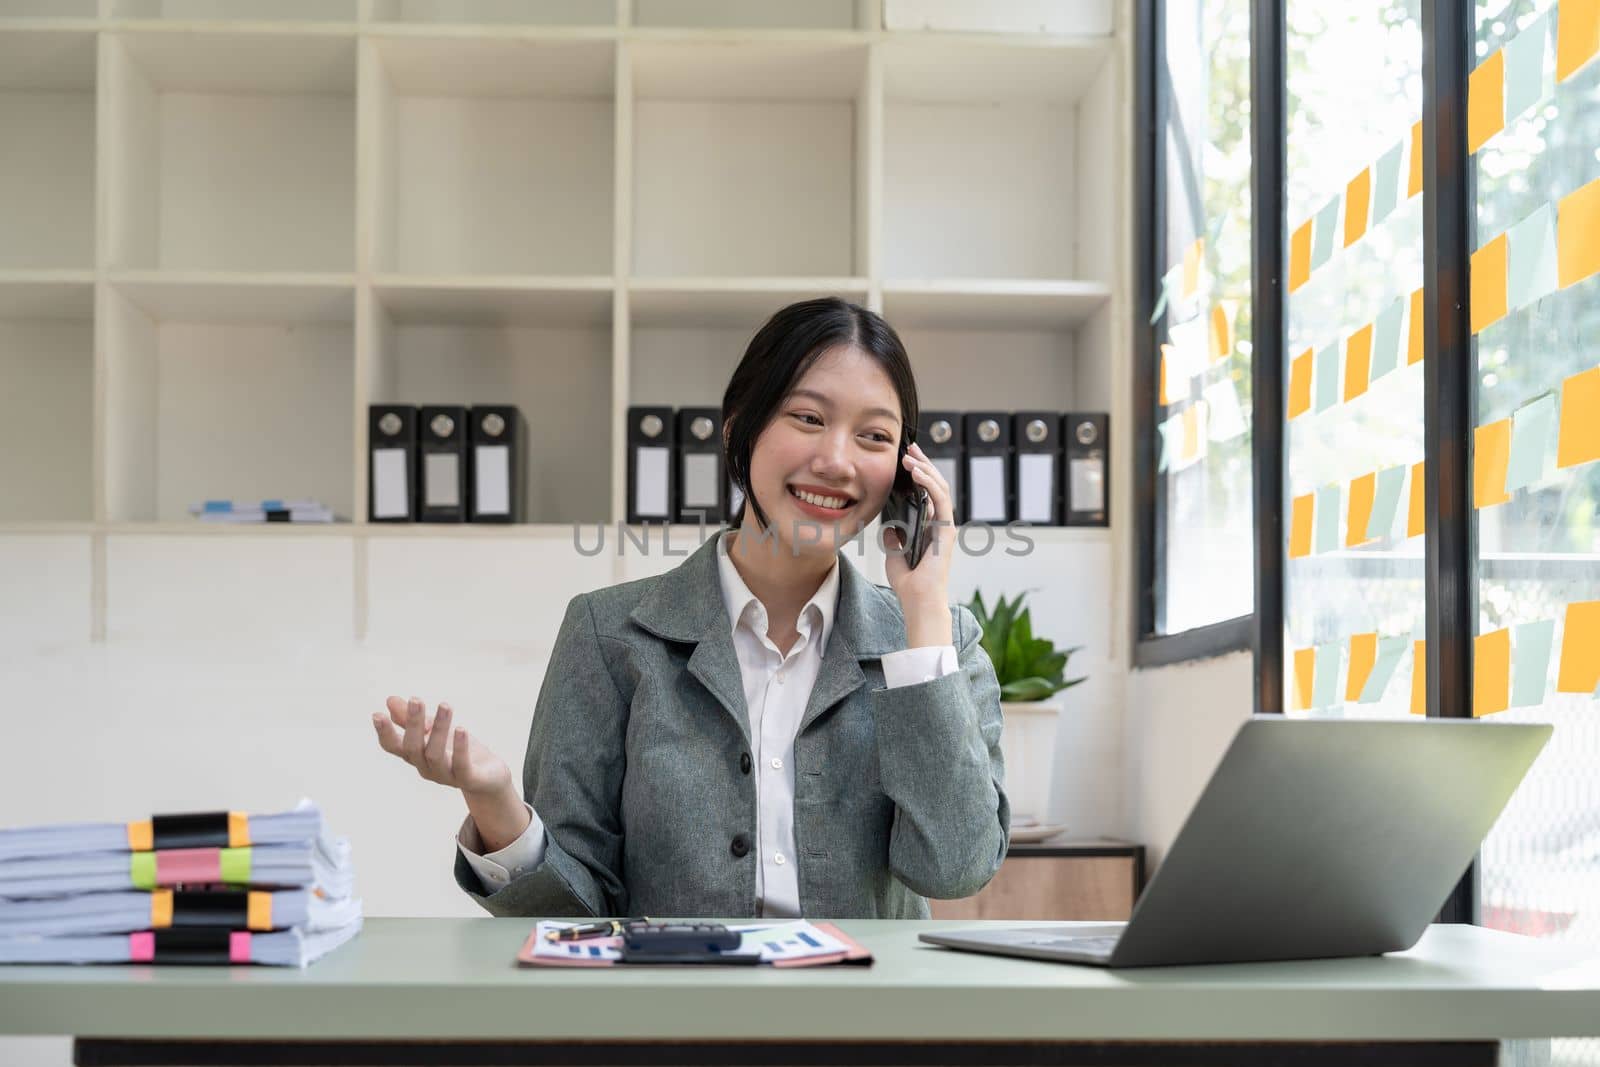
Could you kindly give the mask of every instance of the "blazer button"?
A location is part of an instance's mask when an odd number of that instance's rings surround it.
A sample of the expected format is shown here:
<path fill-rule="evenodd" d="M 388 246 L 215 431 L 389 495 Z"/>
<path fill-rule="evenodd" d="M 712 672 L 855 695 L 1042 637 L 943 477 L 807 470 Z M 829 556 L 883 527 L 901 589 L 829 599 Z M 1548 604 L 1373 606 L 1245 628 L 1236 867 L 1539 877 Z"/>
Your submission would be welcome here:
<path fill-rule="evenodd" d="M 730 850 L 735 858 L 742 858 L 748 854 L 749 850 L 749 845 L 748 840 L 745 834 L 740 833 L 734 836 L 730 846 Z"/>
<path fill-rule="evenodd" d="M 752 760 L 750 754 L 747 752 L 741 754 L 739 762 L 740 769 L 742 773 L 747 775 L 751 772 L 752 766 Z"/>

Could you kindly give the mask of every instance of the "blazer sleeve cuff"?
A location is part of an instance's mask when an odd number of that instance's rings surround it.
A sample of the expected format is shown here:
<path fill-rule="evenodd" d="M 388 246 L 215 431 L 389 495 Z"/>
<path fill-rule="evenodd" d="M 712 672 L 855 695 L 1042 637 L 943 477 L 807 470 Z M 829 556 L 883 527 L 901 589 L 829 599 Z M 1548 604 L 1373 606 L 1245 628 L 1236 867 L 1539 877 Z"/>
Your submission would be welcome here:
<path fill-rule="evenodd" d="M 460 853 L 487 890 L 493 892 L 503 888 L 520 875 L 536 867 L 543 862 L 545 851 L 545 826 L 530 804 L 524 802 L 530 816 L 530 824 L 520 837 L 505 847 L 492 853 L 482 854 L 483 845 L 475 824 L 469 814 L 457 835 L 457 845 Z"/>

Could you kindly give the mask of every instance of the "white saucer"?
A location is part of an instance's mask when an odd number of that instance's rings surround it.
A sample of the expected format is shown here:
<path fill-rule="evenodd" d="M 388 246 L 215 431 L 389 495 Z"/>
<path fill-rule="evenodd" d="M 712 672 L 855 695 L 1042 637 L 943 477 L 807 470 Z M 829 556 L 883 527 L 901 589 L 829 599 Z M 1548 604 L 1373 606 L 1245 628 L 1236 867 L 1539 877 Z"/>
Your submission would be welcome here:
<path fill-rule="evenodd" d="M 1020 826 L 1012 826 L 1009 837 L 1012 843 L 1027 843 L 1036 842 L 1059 835 L 1067 829 L 1066 825 L 1052 824 L 1034 824 Z"/>

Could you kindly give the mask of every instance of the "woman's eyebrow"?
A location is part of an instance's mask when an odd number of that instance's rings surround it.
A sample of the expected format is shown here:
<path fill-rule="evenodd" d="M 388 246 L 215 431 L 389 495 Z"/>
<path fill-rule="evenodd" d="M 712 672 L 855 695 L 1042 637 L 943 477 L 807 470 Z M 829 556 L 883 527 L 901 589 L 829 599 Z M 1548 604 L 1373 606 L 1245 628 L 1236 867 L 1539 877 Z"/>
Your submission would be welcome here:
<path fill-rule="evenodd" d="M 805 397 L 816 401 L 826 407 L 833 407 L 833 400 L 823 393 L 808 389 L 795 389 L 790 392 L 790 397 Z M 897 413 L 881 407 L 876 407 L 865 410 L 864 414 L 871 416 L 880 416 L 897 422 L 901 419 Z"/>

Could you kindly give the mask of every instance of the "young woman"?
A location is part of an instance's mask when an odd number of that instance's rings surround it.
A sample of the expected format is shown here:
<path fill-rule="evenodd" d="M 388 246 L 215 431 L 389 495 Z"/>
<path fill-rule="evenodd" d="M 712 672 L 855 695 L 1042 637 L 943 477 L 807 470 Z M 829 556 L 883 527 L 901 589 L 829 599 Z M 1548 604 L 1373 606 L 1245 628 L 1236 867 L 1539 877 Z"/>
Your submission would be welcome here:
<path fill-rule="evenodd" d="M 818 299 L 782 308 L 753 337 L 721 404 L 729 474 L 746 496 L 738 521 L 666 574 L 582 594 L 569 603 L 538 698 L 523 767 L 523 800 L 505 763 L 454 723 L 448 703 L 430 716 L 421 700 L 392 697 L 373 718 L 380 745 L 430 780 L 461 790 L 470 813 L 457 838 L 455 873 L 460 886 L 493 915 L 927 918 L 927 899 L 975 894 L 993 876 L 1006 852 L 1010 809 L 1003 791 L 999 690 L 972 613 L 949 605 L 948 578 L 956 542 L 949 486 L 911 439 L 919 405 L 904 345 L 880 316 L 839 299 Z M 915 569 L 907 566 L 896 530 L 887 532 L 887 589 L 867 582 L 838 550 L 878 516 L 902 466 L 933 499 L 937 536 Z"/>

